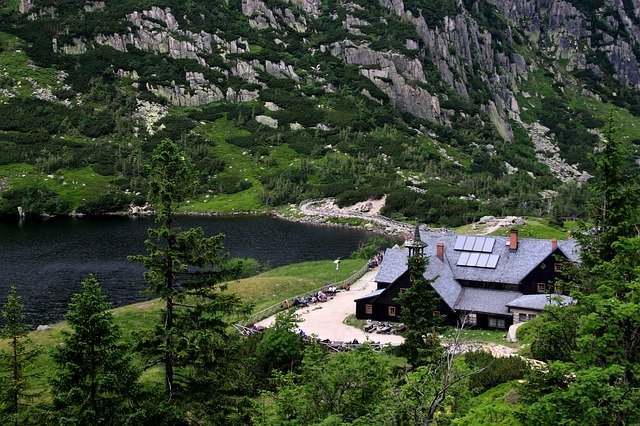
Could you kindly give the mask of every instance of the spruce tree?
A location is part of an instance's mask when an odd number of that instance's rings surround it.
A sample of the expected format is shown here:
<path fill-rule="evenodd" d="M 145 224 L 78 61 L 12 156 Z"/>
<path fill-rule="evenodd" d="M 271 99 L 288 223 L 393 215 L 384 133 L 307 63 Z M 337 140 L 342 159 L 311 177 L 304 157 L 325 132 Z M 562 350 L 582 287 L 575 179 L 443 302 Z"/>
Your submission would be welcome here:
<path fill-rule="evenodd" d="M 28 393 L 29 379 L 26 370 L 33 359 L 39 352 L 35 349 L 28 349 L 28 336 L 29 328 L 25 322 L 24 307 L 15 287 L 13 285 L 3 308 L 2 315 L 5 323 L 3 328 L 0 332 L 0 338 L 8 340 L 9 351 L 0 351 L 0 362 L 3 368 L 1 391 L 1 398 L 0 413 L 7 421 L 17 425 L 20 421 L 20 413 L 24 407 L 25 403 L 32 395 Z"/>
<path fill-rule="evenodd" d="M 415 255 L 408 258 L 408 271 L 411 285 L 404 293 L 400 294 L 396 300 L 400 308 L 400 318 L 406 327 L 404 335 L 405 340 L 399 349 L 400 353 L 405 356 L 410 364 L 415 367 L 433 362 L 440 356 L 442 351 L 436 329 L 441 321 L 436 312 L 438 297 L 431 285 L 431 281 L 425 279 L 423 274 L 426 269 L 428 260 L 420 255 Z"/>
<path fill-rule="evenodd" d="M 64 332 L 63 345 L 53 350 L 52 356 L 56 366 L 56 375 L 52 381 L 53 404 L 60 422 L 74 424 L 124 424 L 136 410 L 139 372 L 134 368 L 126 347 L 119 342 L 121 333 L 108 309 L 109 304 L 95 277 L 90 275 L 82 283 L 83 292 L 73 296 L 69 305 L 69 309 L 65 317 L 71 330 Z"/>
<path fill-rule="evenodd" d="M 149 360 L 149 365 L 160 364 L 164 365 L 167 396 L 170 400 L 180 388 L 190 389 L 189 396 L 191 400 L 197 399 L 198 392 L 220 392 L 219 384 L 222 379 L 220 360 L 224 358 L 221 354 L 224 350 L 227 326 L 226 317 L 240 306 L 238 298 L 219 292 L 224 287 L 215 285 L 238 275 L 241 264 L 230 265 L 224 250 L 222 234 L 206 238 L 201 227 L 183 231 L 174 226 L 176 211 L 194 191 L 197 183 L 190 159 L 171 140 L 162 140 L 155 150 L 150 165 L 150 187 L 148 197 L 156 212 L 157 227 L 148 230 L 148 237 L 145 243 L 149 254 L 129 257 L 134 261 L 141 262 L 146 268 L 145 276 L 149 292 L 162 298 L 165 304 L 160 323 L 151 335 L 141 336 L 139 349 Z M 176 386 L 176 374 L 180 380 L 180 386 Z"/>
<path fill-rule="evenodd" d="M 585 267 L 591 267 L 600 262 L 607 262 L 612 260 L 617 252 L 612 245 L 622 237 L 640 236 L 640 213 L 638 207 L 640 203 L 640 196 L 637 175 L 630 166 L 630 158 L 629 153 L 619 135 L 613 114 L 611 112 L 605 126 L 602 130 L 603 137 L 600 149 L 593 157 L 596 168 L 596 175 L 593 183 L 589 218 L 589 222 L 583 224 L 581 232 L 576 236 L 580 243 L 582 251 L 581 260 Z"/>
<path fill-rule="evenodd" d="M 526 416 L 531 424 L 639 424 L 640 414 L 637 408 L 640 402 L 640 245 L 638 191 L 640 187 L 639 175 L 626 172 L 628 161 L 621 141 L 617 137 L 611 116 L 604 132 L 603 148 L 595 156 L 598 173 L 594 187 L 596 196 L 589 223 L 578 237 L 581 248 L 581 262 L 570 276 L 574 289 L 572 295 L 577 301 L 576 305 L 552 308 L 538 320 L 542 324 L 535 328 L 535 339 L 531 349 L 534 354 L 542 352 L 549 362 L 547 371 L 533 370 L 522 393 Z M 535 348 L 536 342 L 547 343 L 541 352 Z M 559 335 L 564 340 L 561 345 L 552 345 Z M 566 310 L 562 315 L 557 315 L 559 309 Z"/>

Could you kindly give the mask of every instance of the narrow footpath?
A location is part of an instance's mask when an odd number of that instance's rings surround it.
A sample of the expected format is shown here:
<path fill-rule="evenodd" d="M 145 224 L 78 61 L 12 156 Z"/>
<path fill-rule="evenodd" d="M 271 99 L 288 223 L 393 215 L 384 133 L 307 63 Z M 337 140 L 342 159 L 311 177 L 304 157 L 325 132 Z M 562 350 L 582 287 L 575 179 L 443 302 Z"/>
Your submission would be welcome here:
<path fill-rule="evenodd" d="M 297 309 L 297 315 L 301 321 L 297 326 L 307 335 L 316 335 L 320 340 L 328 339 L 332 341 L 349 342 L 355 340 L 361 343 L 367 340 L 375 343 L 398 345 L 402 343 L 404 339 L 398 335 L 367 333 L 360 329 L 344 324 L 344 319 L 348 316 L 355 313 L 355 300 L 362 297 L 376 289 L 376 284 L 374 280 L 379 268 L 374 268 L 353 284 L 349 291 L 339 291 L 334 297 L 323 303 L 317 303 L 308 307 Z M 275 315 L 261 321 L 257 325 L 268 327 L 274 323 Z"/>

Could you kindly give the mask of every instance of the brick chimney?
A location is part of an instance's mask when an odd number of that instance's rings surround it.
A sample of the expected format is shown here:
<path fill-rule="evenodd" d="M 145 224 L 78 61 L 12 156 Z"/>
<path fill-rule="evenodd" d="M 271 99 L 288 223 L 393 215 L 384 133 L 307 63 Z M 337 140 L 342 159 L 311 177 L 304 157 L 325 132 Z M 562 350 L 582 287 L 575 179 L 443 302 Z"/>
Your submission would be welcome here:
<path fill-rule="evenodd" d="M 558 243 L 557 239 L 551 239 L 551 245 L 552 251 L 556 249 L 558 245 Z"/>
<path fill-rule="evenodd" d="M 436 256 L 442 261 L 444 261 L 444 242 L 442 241 L 438 241 L 436 247 Z"/>
<path fill-rule="evenodd" d="M 518 230 L 516 229 L 511 229 L 509 239 L 509 250 L 513 252 L 517 251 L 518 247 Z"/>

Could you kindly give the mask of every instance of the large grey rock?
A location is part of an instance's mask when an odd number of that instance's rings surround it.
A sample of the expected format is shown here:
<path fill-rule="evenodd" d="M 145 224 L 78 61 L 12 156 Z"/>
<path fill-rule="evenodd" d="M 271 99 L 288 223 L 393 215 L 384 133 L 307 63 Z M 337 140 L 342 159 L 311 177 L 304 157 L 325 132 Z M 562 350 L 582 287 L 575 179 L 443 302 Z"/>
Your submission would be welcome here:
<path fill-rule="evenodd" d="M 35 0 L 20 0 L 19 5 L 19 12 L 23 14 L 26 13 L 34 7 L 34 4 Z"/>
<path fill-rule="evenodd" d="M 278 120 L 264 115 L 259 115 L 255 117 L 255 121 L 266 126 L 274 129 L 278 128 Z"/>

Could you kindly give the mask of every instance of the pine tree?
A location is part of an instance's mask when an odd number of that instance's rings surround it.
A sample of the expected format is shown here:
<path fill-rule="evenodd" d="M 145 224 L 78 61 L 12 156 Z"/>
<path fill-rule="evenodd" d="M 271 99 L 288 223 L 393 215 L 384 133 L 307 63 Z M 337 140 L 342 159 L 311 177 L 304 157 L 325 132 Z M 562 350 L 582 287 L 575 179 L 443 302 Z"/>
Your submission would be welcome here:
<path fill-rule="evenodd" d="M 2 314 L 5 324 L 0 333 L 0 338 L 8 340 L 9 350 L 0 352 L 0 361 L 5 373 L 2 378 L 0 413 L 9 421 L 16 425 L 19 423 L 20 413 L 25 404 L 25 400 L 32 396 L 27 391 L 29 387 L 29 377 L 25 371 L 39 351 L 35 349 L 28 349 L 28 336 L 29 328 L 25 322 L 24 307 L 15 287 L 13 285 L 3 308 Z"/>
<path fill-rule="evenodd" d="M 595 187 L 596 202 L 590 218 L 592 222 L 578 237 L 581 248 L 581 263 L 570 277 L 574 286 L 573 296 L 578 302 L 573 306 L 553 308 L 541 317 L 532 348 L 533 353 L 541 352 L 549 361 L 547 372 L 534 370 L 528 380 L 523 395 L 526 417 L 534 424 L 636 424 L 640 422 L 640 413 L 637 408 L 640 402 L 640 247 L 638 191 L 639 185 L 638 175 L 627 174 L 625 150 L 616 136 L 611 116 L 604 131 L 603 149 L 596 156 L 597 174 Z M 533 345 L 537 342 L 547 343 L 540 352 Z M 559 346 L 552 343 L 560 336 L 563 341 Z M 567 310 L 561 315 L 557 315 L 559 309 Z"/>
<path fill-rule="evenodd" d="M 231 267 L 223 250 L 223 234 L 205 238 L 203 229 L 197 228 L 183 231 L 173 226 L 177 208 L 194 192 L 196 181 L 191 162 L 173 141 L 163 140 L 155 149 L 150 166 L 150 187 L 148 198 L 155 208 L 157 228 L 148 229 L 148 238 L 145 243 L 149 255 L 131 256 L 131 260 L 141 262 L 146 268 L 145 276 L 149 292 L 162 298 L 166 304 L 160 324 L 149 337 L 141 336 L 140 351 L 150 359 L 150 365 L 160 363 L 164 365 L 167 397 L 171 399 L 177 390 L 175 379 L 177 372 L 184 388 L 191 387 L 190 397 L 195 397 L 195 390 L 221 390 L 215 385 L 220 379 L 220 359 L 219 352 L 223 350 L 227 326 L 226 317 L 240 306 L 236 296 L 221 294 L 222 287 L 216 284 L 236 276 L 241 266 L 237 263 Z"/>
<path fill-rule="evenodd" d="M 610 113 L 607 123 L 602 131 L 603 135 L 600 151 L 593 157 L 596 167 L 596 174 L 593 189 L 590 216 L 590 223 L 583 224 L 582 231 L 577 237 L 582 248 L 581 261 L 585 267 L 591 267 L 600 262 L 613 260 L 615 253 L 613 244 L 622 237 L 640 236 L 640 216 L 638 206 L 640 202 L 640 197 L 637 177 L 629 167 L 629 156 L 626 148 L 619 136 L 613 113 Z"/>
<path fill-rule="evenodd" d="M 431 286 L 431 281 L 425 279 L 423 274 L 426 269 L 428 260 L 420 255 L 415 255 L 408 258 L 408 269 L 411 285 L 407 290 L 396 299 L 400 307 L 400 318 L 406 327 L 404 343 L 400 346 L 400 353 L 407 357 L 410 364 L 415 367 L 427 364 L 438 358 L 442 351 L 436 331 L 436 327 L 440 324 L 440 319 L 435 311 L 439 298 Z"/>
<path fill-rule="evenodd" d="M 134 368 L 126 347 L 119 342 L 121 335 L 111 313 L 107 311 L 109 305 L 95 277 L 90 275 L 82 283 L 83 292 L 73 296 L 69 305 L 69 309 L 65 317 L 72 331 L 64 332 L 63 345 L 55 349 L 52 354 L 57 370 L 52 385 L 54 407 L 58 412 L 58 418 L 67 423 L 78 424 L 123 424 L 136 409 L 136 397 L 139 389 L 137 383 L 139 372 Z"/>

